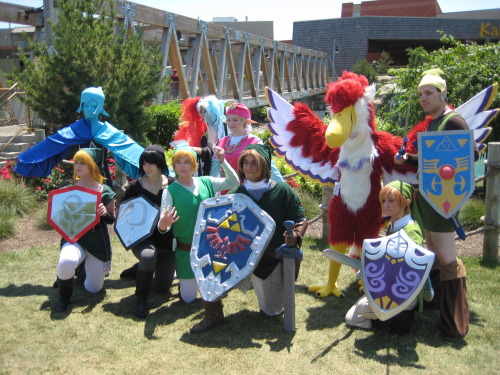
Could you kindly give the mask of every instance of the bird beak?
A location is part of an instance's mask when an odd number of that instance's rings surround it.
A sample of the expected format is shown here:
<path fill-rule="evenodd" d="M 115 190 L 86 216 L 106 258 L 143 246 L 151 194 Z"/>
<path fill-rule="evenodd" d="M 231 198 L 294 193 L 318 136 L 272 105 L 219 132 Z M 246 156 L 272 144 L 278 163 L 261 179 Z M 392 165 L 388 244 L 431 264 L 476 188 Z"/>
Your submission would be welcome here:
<path fill-rule="evenodd" d="M 350 106 L 337 113 L 334 114 L 332 119 L 328 126 L 325 134 L 326 142 L 330 148 L 341 147 L 350 135 L 353 127 L 356 121 L 356 116 L 354 106 Z"/>

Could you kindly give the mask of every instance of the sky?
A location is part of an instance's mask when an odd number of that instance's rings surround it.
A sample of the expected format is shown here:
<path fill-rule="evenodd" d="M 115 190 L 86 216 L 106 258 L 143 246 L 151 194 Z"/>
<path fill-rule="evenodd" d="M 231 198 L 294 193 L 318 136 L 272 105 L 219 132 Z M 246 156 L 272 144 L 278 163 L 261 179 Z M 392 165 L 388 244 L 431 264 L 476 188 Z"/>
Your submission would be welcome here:
<path fill-rule="evenodd" d="M 246 2 L 248 6 L 240 5 L 236 6 L 234 1 L 212 0 L 135 0 L 133 2 L 184 16 L 209 22 L 215 17 L 233 17 L 240 21 L 245 21 L 247 16 L 249 21 L 274 21 L 274 40 L 292 40 L 293 22 L 298 21 L 339 18 L 343 2 L 352 2 L 360 5 L 361 0 L 264 0 L 253 0 Z M 476 1 L 466 0 L 437 0 L 443 13 L 500 8 L 499 0 L 480 0 Z M 43 5 L 43 0 L 0 0 L 5 2 L 36 7 Z M 8 28 L 8 24 L 0 22 L 0 28 Z M 238 2 L 238 4 L 245 4 L 245 2 Z M 232 9 L 228 4 L 233 5 Z"/>

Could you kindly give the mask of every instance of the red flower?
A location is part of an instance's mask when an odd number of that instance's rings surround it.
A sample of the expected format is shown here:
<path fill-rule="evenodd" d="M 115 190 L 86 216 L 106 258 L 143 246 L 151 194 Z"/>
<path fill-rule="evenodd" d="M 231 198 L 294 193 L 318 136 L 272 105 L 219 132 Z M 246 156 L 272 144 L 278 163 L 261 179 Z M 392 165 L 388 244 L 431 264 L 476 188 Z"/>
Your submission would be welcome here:
<path fill-rule="evenodd" d="M 48 183 L 52 180 L 49 179 L 45 179 L 44 182 Z"/>
<path fill-rule="evenodd" d="M 65 170 L 63 169 L 60 170 L 61 173 L 65 173 Z"/>
<path fill-rule="evenodd" d="M 38 185 L 37 190 L 41 191 L 43 189 L 39 186 Z"/>

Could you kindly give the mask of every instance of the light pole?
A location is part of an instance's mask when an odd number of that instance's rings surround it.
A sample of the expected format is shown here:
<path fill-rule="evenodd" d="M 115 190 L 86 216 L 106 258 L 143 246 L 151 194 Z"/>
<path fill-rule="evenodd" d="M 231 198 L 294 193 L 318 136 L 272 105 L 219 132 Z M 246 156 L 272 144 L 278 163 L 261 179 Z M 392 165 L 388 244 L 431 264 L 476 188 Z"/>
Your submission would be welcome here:
<path fill-rule="evenodd" d="M 336 39 L 334 39 L 333 42 L 332 60 L 332 65 L 334 78 L 337 79 L 337 76 L 335 68 L 335 56 L 338 52 L 338 48 L 336 44 Z"/>

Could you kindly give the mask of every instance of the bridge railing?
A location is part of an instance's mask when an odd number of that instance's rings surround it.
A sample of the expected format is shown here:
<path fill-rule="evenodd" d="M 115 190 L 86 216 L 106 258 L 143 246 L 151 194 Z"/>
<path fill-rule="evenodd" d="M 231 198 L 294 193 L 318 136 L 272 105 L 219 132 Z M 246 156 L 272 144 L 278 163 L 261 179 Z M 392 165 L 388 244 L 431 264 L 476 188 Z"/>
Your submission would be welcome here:
<path fill-rule="evenodd" d="M 259 106 L 267 104 L 264 92 L 265 85 L 271 88 L 287 99 L 294 99 L 324 93 L 328 82 L 328 56 L 324 53 L 265 38 L 246 32 L 164 11 L 127 1 L 119 1 L 114 8 L 118 18 L 123 21 L 130 32 L 135 32 L 138 25 L 149 32 L 155 30 L 161 33 L 161 48 L 163 59 L 163 68 L 160 79 L 164 79 L 171 70 L 176 69 L 179 77 L 179 99 L 212 94 L 220 98 L 234 99 L 251 107 Z M 105 2 L 105 6 L 109 12 L 110 3 Z"/>

